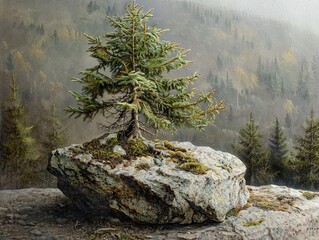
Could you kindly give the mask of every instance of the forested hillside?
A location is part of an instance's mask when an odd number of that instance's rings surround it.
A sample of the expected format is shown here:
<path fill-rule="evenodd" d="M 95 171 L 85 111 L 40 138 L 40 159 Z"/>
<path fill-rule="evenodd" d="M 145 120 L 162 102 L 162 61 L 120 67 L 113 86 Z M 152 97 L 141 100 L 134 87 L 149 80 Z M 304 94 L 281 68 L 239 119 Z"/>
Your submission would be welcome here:
<path fill-rule="evenodd" d="M 217 100 L 224 99 L 227 109 L 216 116 L 215 126 L 207 127 L 202 133 L 183 129 L 173 136 L 162 133 L 161 137 L 177 140 L 191 141 L 195 144 L 210 146 L 214 148 L 235 153 L 232 144 L 239 138 L 239 131 L 247 122 L 251 112 L 260 127 L 264 146 L 268 146 L 276 116 L 287 138 L 288 150 L 297 144 L 295 136 L 303 134 L 302 125 L 313 108 L 315 117 L 318 108 L 319 66 L 318 36 L 312 33 L 295 29 L 289 25 L 248 15 L 241 12 L 232 11 L 219 7 L 214 8 L 186 1 L 162 0 L 140 0 L 139 3 L 147 9 L 154 8 L 154 24 L 171 29 L 163 37 L 181 44 L 186 49 L 191 49 L 189 59 L 195 62 L 189 66 L 187 72 L 179 73 L 186 76 L 195 71 L 201 73 L 201 77 L 194 86 L 199 91 L 215 87 Z M 69 119 L 63 111 L 67 105 L 75 104 L 68 91 L 78 88 L 70 79 L 77 76 L 80 70 L 90 67 L 94 64 L 86 51 L 88 46 L 84 33 L 97 36 L 112 30 L 106 19 L 106 15 L 123 14 L 124 8 L 129 1 L 121 0 L 97 1 L 83 0 L 48 1 L 38 0 L 19 1 L 15 0 L 1 0 L 0 6 L 0 103 L 2 107 L 0 114 L 0 146 L 8 145 L 8 137 L 15 133 L 18 137 L 10 139 L 9 147 L 2 147 L 0 160 L 12 150 L 11 157 L 14 161 L 0 162 L 0 172 L 7 173 L 1 175 L 0 187 L 19 187 L 32 186 L 41 182 L 45 185 L 52 181 L 45 173 L 47 154 L 53 149 L 66 144 L 83 142 L 104 133 L 95 126 L 104 119 L 91 123 L 83 123 L 81 119 Z M 29 172 L 13 173 L 17 167 Z M 19 145 L 24 151 L 15 152 Z M 29 175 L 38 176 L 30 179 Z"/>

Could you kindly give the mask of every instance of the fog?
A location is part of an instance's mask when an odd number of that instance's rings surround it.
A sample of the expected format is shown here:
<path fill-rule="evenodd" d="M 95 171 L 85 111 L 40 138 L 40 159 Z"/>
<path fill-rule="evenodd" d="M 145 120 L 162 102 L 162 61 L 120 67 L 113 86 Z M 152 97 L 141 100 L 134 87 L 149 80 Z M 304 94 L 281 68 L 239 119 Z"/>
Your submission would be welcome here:
<path fill-rule="evenodd" d="M 203 4 L 213 6 L 219 6 L 228 8 L 233 10 L 246 12 L 252 15 L 256 15 L 262 17 L 285 22 L 297 27 L 312 31 L 319 34 L 319 1 L 315 0 L 306 0 L 308 1 L 300 0 L 244 0 L 192 0 L 193 2 L 197 2 Z"/>
<path fill-rule="evenodd" d="M 233 143 L 237 141 L 241 130 L 247 122 L 248 116 L 252 113 L 261 130 L 263 143 L 267 149 L 269 136 L 272 134 L 274 121 L 277 117 L 286 132 L 288 151 L 295 155 L 296 136 L 302 136 L 307 113 L 313 110 L 316 118 L 319 114 L 319 26 L 319 1 L 279 0 L 136 0 L 145 10 L 154 9 L 154 18 L 150 19 L 150 25 L 156 24 L 160 28 L 171 29 L 160 37 L 166 40 L 180 43 L 183 48 L 192 50 L 186 58 L 194 62 L 185 68 L 168 74 L 175 77 L 191 75 L 195 72 L 199 72 L 201 76 L 195 86 L 197 93 L 213 88 L 217 91 L 215 95 L 217 100 L 225 100 L 227 108 L 216 116 L 215 123 L 201 132 L 182 128 L 174 135 L 163 133 L 157 138 L 181 141 L 190 141 L 196 145 L 209 146 L 215 149 L 234 153 Z M 43 143 L 50 142 L 49 136 L 53 123 L 60 122 L 54 130 L 64 136 L 58 146 L 65 146 L 72 143 L 82 143 L 105 133 L 95 124 L 107 121 L 100 115 L 91 122 L 68 117 L 64 110 L 69 106 L 77 106 L 69 91 L 80 91 L 81 85 L 69 80 L 73 77 L 79 77 L 79 71 L 95 66 L 96 62 L 87 52 L 88 42 L 83 33 L 95 36 L 101 36 L 114 30 L 106 20 L 106 16 L 123 15 L 125 7 L 131 0 L 45 0 L 0 0 L 0 106 L 10 101 L 10 79 L 14 76 L 18 90 L 17 94 L 19 102 L 25 108 L 24 116 L 19 118 L 31 130 L 29 134 L 34 140 L 35 146 L 29 148 L 40 156 L 40 165 L 44 172 L 47 164 L 47 156 L 42 155 L 56 148 Z M 0 107 L 0 147 L 6 143 L 6 125 L 11 123 L 6 120 Z M 10 183 L 12 179 L 9 175 L 6 179 Z"/>

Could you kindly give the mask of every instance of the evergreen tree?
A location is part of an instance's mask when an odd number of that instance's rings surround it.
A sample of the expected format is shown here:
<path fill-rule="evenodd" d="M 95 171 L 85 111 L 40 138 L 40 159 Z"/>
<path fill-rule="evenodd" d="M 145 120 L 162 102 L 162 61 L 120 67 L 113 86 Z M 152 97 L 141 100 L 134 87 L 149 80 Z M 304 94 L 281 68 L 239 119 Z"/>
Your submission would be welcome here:
<path fill-rule="evenodd" d="M 296 139 L 299 145 L 296 149 L 297 150 L 296 157 L 294 164 L 295 169 L 297 174 L 296 180 L 297 184 L 303 187 L 313 189 L 318 189 L 319 185 L 319 123 L 318 119 L 315 119 L 313 110 L 312 109 L 309 115 L 306 120 L 306 125 L 307 126 L 303 127 L 304 132 L 304 136 Z"/>
<path fill-rule="evenodd" d="M 291 117 L 287 112 L 285 120 L 285 126 L 288 130 L 289 129 L 292 127 L 292 121 Z"/>
<path fill-rule="evenodd" d="M 261 139 L 262 137 L 258 125 L 256 125 L 251 112 L 250 112 L 249 120 L 244 128 L 240 129 L 239 133 L 240 137 L 239 138 L 239 142 L 235 143 L 233 146 L 239 157 L 245 164 L 247 168 L 245 178 L 248 185 L 262 184 L 268 181 L 271 175 L 269 171 L 269 165 L 267 161 L 268 157 L 268 153 L 263 149 Z"/>
<path fill-rule="evenodd" d="M 269 141 L 270 155 L 270 164 L 271 170 L 275 177 L 275 182 L 278 183 L 282 183 L 284 179 L 284 173 L 286 164 L 288 159 L 287 154 L 288 152 L 286 140 L 286 137 L 277 117 L 276 118 L 273 129 L 272 129 Z"/>
<path fill-rule="evenodd" d="M 234 116 L 233 113 L 233 108 L 231 104 L 229 107 L 229 113 L 227 117 L 227 120 L 232 121 L 233 121 Z"/>
<path fill-rule="evenodd" d="M 50 108 L 50 112 L 47 117 L 44 118 L 45 128 L 43 131 L 44 138 L 42 142 L 43 148 L 45 153 L 47 153 L 57 148 L 62 146 L 64 141 L 64 130 L 62 129 L 62 125 L 58 116 L 56 109 L 54 105 L 53 104 Z"/>
<path fill-rule="evenodd" d="M 61 123 L 55 107 L 56 106 L 52 105 L 48 114 L 44 117 L 42 117 L 42 123 L 40 126 L 41 136 L 42 138 L 41 143 L 42 147 L 41 152 L 41 158 L 42 162 L 38 164 L 40 169 L 39 176 L 41 180 L 39 185 L 42 187 L 56 187 L 56 179 L 50 174 L 46 171 L 47 165 L 47 161 L 49 153 L 53 150 L 58 148 L 62 146 L 64 142 L 64 136 L 65 134 Z"/>
<path fill-rule="evenodd" d="M 281 81 L 281 90 L 280 91 L 281 97 L 284 97 L 285 95 L 285 91 L 284 82 L 282 78 Z"/>
<path fill-rule="evenodd" d="M 188 127 L 201 129 L 214 120 L 214 113 L 224 108 L 223 102 L 215 102 L 213 97 L 214 91 L 201 94 L 197 100 L 191 101 L 194 96 L 194 90 L 188 90 L 188 85 L 198 77 L 196 73 L 192 76 L 172 79 L 163 74 L 185 66 L 190 63 L 185 58 L 188 51 L 184 51 L 178 44 L 160 39 L 160 35 L 166 31 L 153 26 L 148 28 L 147 23 L 152 16 L 151 11 L 144 13 L 143 8 L 139 8 L 135 2 L 126 7 L 126 13 L 124 17 L 117 16 L 108 20 L 116 31 L 105 34 L 104 38 L 88 36 L 91 56 L 98 61 L 97 65 L 82 72 L 83 78 L 73 80 L 82 84 L 82 93 L 71 92 L 78 103 L 79 107 L 69 107 L 68 112 L 76 117 L 82 117 L 86 120 L 94 118 L 99 112 L 111 122 L 103 124 L 106 131 L 120 131 L 122 137 L 128 140 L 142 138 L 142 133 L 153 134 L 150 129 L 166 129 L 175 131 L 177 127 Z M 111 76 L 106 75 L 104 69 L 110 69 Z M 206 103 L 206 107 L 203 111 L 199 106 Z"/>
<path fill-rule="evenodd" d="M 58 36 L 57 31 L 56 29 L 51 37 L 51 38 L 53 41 L 55 45 L 58 41 L 59 39 Z"/>
<path fill-rule="evenodd" d="M 1 148 L 3 152 L 1 159 L 1 172 L 0 185 L 4 188 L 20 188 L 30 186 L 37 180 L 37 166 L 36 164 L 37 156 L 34 139 L 31 135 L 33 126 L 27 126 L 25 118 L 25 112 L 24 108 L 19 101 L 17 97 L 17 88 L 15 79 L 12 77 L 10 88 L 10 95 L 7 101 L 3 105 L 2 110 L 3 116 L 3 140 Z"/>
<path fill-rule="evenodd" d="M 6 66 L 8 71 L 12 71 L 14 68 L 13 61 L 11 53 L 9 53 L 6 63 Z"/>

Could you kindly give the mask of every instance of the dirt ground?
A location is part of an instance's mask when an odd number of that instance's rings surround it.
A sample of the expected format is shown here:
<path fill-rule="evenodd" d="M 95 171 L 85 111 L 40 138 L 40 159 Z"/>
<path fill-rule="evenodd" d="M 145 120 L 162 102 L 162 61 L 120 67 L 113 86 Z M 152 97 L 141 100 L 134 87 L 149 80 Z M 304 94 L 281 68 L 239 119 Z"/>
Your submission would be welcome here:
<path fill-rule="evenodd" d="M 145 226 L 141 227 L 134 226 L 130 223 L 121 222 L 117 219 L 109 218 L 104 218 L 85 215 L 80 211 L 57 189 L 24 189 L 22 190 L 6 190 L 0 191 L 0 240 L 13 239 L 39 239 L 43 240 L 78 239 L 126 239 L 130 240 L 139 239 L 153 239 L 151 234 L 155 230 Z"/>

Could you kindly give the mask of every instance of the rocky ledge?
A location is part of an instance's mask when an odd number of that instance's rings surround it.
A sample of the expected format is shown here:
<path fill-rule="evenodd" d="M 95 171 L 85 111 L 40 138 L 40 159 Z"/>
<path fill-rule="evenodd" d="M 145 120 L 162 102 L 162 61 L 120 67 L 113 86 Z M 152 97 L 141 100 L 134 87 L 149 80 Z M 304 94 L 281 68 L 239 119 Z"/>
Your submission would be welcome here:
<path fill-rule="evenodd" d="M 79 239 L 83 240 L 90 239 L 103 239 L 116 240 L 120 239 L 135 240 L 149 239 L 160 240 L 172 240 L 176 239 L 183 240 L 209 240 L 214 239 L 227 240 L 231 239 L 260 240 L 275 239 L 316 240 L 319 236 L 319 193 L 303 191 L 271 185 L 272 186 L 252 187 L 248 186 L 250 197 L 246 207 L 231 210 L 223 223 L 217 223 L 207 222 L 203 224 L 181 225 L 137 225 L 130 222 L 121 222 L 115 218 L 96 218 L 85 214 L 57 189 L 36 189 L 6 190 L 0 191 L 0 239 L 19 239 L 52 240 Z"/>
<path fill-rule="evenodd" d="M 141 155 L 127 161 L 124 149 L 116 144 L 116 137 L 108 136 L 107 139 L 96 140 L 83 145 L 73 145 L 69 147 L 58 149 L 53 152 L 49 162 L 48 170 L 58 178 L 58 188 L 76 204 L 81 210 L 106 216 L 114 216 L 122 218 L 127 218 L 135 222 L 157 224 L 176 223 L 180 224 L 201 223 L 208 220 L 220 222 L 224 220 L 227 213 L 234 208 L 241 208 L 246 204 L 249 195 L 245 183 L 244 176 L 246 168 L 240 160 L 231 154 L 216 151 L 208 147 L 199 147 L 187 142 L 180 143 L 152 142 L 152 149 L 158 153 L 151 155 Z M 103 158 L 103 154 L 109 147 L 113 143 L 111 151 L 106 155 L 111 157 Z M 91 145 L 95 145 L 95 150 L 85 151 Z"/>

